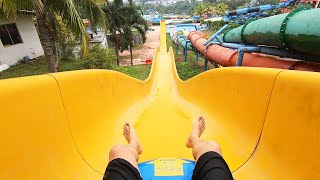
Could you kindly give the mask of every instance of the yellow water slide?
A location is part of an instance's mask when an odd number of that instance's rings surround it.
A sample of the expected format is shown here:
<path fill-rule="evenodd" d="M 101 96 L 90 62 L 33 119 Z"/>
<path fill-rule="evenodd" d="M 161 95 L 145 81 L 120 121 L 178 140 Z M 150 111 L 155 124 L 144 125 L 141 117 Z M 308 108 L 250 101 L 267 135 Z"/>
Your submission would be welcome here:
<path fill-rule="evenodd" d="M 221 145 L 224 156 L 231 169 L 236 180 L 263 180 L 286 179 L 290 180 L 311 179 L 320 179 L 320 74 L 318 73 L 273 69 L 243 67 L 221 68 L 205 72 L 187 81 L 182 81 L 177 74 L 172 48 L 166 49 L 166 30 L 165 23 L 161 21 L 161 43 L 155 53 L 152 69 L 148 80 L 141 81 L 115 71 L 99 70 L 85 70 L 19 78 L 0 81 L 0 117 L 1 121 L 0 132 L 0 157 L 1 161 L 0 179 L 101 179 L 108 162 L 108 152 L 111 146 L 120 143 L 125 143 L 122 133 L 123 124 L 128 121 L 133 123 L 144 149 L 139 161 L 143 162 L 160 158 L 179 158 L 193 160 L 191 150 L 185 147 L 185 142 L 192 127 L 192 120 L 202 114 L 207 122 L 207 128 L 202 137 L 207 140 L 214 139 Z"/>

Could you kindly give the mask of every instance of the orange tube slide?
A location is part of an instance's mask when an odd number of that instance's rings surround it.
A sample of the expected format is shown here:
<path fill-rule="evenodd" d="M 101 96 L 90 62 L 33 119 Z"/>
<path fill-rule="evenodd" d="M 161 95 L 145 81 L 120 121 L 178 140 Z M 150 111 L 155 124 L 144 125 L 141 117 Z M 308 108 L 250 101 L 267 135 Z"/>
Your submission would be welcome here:
<path fill-rule="evenodd" d="M 320 64 L 316 63 L 301 61 L 295 59 L 285 60 L 274 56 L 270 56 L 258 53 L 244 53 L 243 61 L 242 66 L 274 68 L 285 69 L 297 70 L 308 71 L 320 72 Z M 213 45 L 209 46 L 206 51 L 206 47 L 202 44 L 207 40 L 207 35 L 200 31 L 194 31 L 188 34 L 187 39 L 189 39 L 197 50 L 202 54 L 210 61 L 214 61 L 214 62 L 223 66 L 235 66 L 238 58 L 238 54 L 236 50 L 228 48 L 223 47 L 219 45 Z"/>

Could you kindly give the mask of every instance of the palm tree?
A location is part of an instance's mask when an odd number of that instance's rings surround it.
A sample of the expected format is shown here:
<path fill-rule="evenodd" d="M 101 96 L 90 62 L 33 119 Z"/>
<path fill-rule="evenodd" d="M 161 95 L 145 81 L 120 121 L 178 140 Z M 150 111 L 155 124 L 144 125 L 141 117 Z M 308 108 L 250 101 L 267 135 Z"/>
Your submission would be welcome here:
<path fill-rule="evenodd" d="M 58 22 L 57 17 L 61 17 L 62 21 L 76 36 L 80 38 L 81 43 L 83 46 L 83 51 L 85 56 L 88 52 L 88 39 L 85 26 L 79 13 L 80 9 L 94 24 L 97 24 L 106 28 L 107 26 L 107 21 L 105 20 L 105 16 L 99 5 L 98 5 L 96 0 L 8 0 L 0 0 L 0 13 L 6 18 L 15 18 L 17 15 L 17 10 L 25 9 L 29 10 L 33 10 L 36 16 L 38 30 L 39 36 L 45 55 L 48 65 L 49 72 L 57 72 L 59 61 L 57 57 L 56 47 L 54 40 L 57 35 L 58 31 L 57 26 Z"/>
<path fill-rule="evenodd" d="M 126 41 L 129 41 L 129 47 L 130 53 L 131 65 L 133 65 L 133 56 L 132 52 L 133 42 L 132 44 L 133 38 L 133 31 L 131 30 L 137 30 L 142 37 L 143 41 L 143 44 L 146 40 L 146 32 L 148 28 L 147 22 L 142 18 L 141 13 L 138 8 L 131 4 L 130 5 L 126 7 L 124 11 L 129 15 L 126 19 L 125 29 L 126 29 L 128 35 L 127 36 Z"/>
<path fill-rule="evenodd" d="M 117 65 L 119 65 L 119 52 L 121 40 L 121 38 L 119 34 L 124 32 L 123 31 L 122 28 L 121 28 L 125 21 L 125 15 L 122 11 L 122 8 L 123 4 L 122 0 L 115 0 L 112 2 L 106 1 L 105 5 L 102 8 L 102 9 L 105 13 L 107 17 L 107 21 L 109 22 L 109 30 L 111 34 L 111 40 L 114 44 L 115 52 L 116 57 Z"/>
<path fill-rule="evenodd" d="M 228 5 L 224 4 L 226 3 L 221 2 L 219 3 L 214 5 L 213 8 L 216 15 L 220 15 L 221 16 L 225 14 L 225 13 L 228 9 Z"/>
<path fill-rule="evenodd" d="M 119 52 L 129 48 L 131 57 L 131 63 L 133 66 L 132 50 L 133 44 L 132 42 L 133 38 L 133 34 L 132 30 L 136 29 L 143 37 L 143 42 L 145 42 L 146 38 L 147 25 L 146 21 L 142 18 L 141 13 L 137 7 L 132 4 L 132 1 L 129 1 L 129 5 L 124 5 L 122 0 L 116 0 L 112 2 L 106 1 L 106 5 L 102 8 L 106 15 L 108 19 L 109 25 L 109 30 L 111 34 L 111 39 L 114 43 L 114 46 L 117 59 L 117 63 L 119 66 Z"/>
<path fill-rule="evenodd" d="M 208 16 L 212 14 L 211 13 L 213 10 L 213 6 L 210 6 L 212 5 L 208 2 L 204 3 L 202 3 L 195 7 L 194 11 L 194 15 L 196 16 L 198 15 L 202 16 L 203 14 L 207 14 Z"/>

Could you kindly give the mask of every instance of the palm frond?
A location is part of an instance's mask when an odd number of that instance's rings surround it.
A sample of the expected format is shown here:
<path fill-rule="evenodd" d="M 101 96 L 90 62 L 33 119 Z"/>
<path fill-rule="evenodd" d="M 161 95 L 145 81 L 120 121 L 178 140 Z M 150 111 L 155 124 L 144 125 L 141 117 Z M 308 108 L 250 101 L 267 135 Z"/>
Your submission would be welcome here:
<path fill-rule="evenodd" d="M 0 0 L 1 7 L 0 5 L 0 10 L 6 18 L 16 17 L 17 13 L 17 11 L 16 2 L 12 0 Z"/>
<path fill-rule="evenodd" d="M 144 28 L 145 27 L 143 27 L 140 25 L 133 25 L 133 26 L 139 33 L 142 37 L 143 39 L 143 44 L 146 40 L 146 32 Z"/>
<path fill-rule="evenodd" d="M 101 8 L 99 4 L 101 4 L 101 0 L 100 1 L 96 0 L 74 0 L 75 4 L 77 9 L 86 15 L 85 19 L 86 18 L 89 19 L 93 26 L 98 26 L 105 29 L 108 29 L 108 22 L 106 16 L 104 12 Z"/>
<path fill-rule="evenodd" d="M 32 0 L 0 0 L 0 18 L 16 18 L 18 12 L 22 10 L 27 10 L 31 11 L 33 8 Z"/>
<path fill-rule="evenodd" d="M 64 23 L 74 32 L 77 37 L 80 37 L 81 43 L 83 47 L 83 53 L 85 57 L 88 53 L 88 38 L 87 34 L 86 29 L 82 20 L 82 19 L 78 13 L 78 12 L 73 1 L 74 0 L 62 0 L 64 1 L 58 0 L 54 0 L 56 1 L 48 1 L 48 11 L 52 11 L 56 12 L 59 16 L 61 16 Z"/>

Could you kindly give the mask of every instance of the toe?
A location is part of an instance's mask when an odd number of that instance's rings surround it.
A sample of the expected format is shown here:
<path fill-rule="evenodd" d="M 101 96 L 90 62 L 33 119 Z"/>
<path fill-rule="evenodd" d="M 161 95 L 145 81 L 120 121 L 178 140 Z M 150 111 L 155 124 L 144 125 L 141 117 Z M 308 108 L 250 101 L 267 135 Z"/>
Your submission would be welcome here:
<path fill-rule="evenodd" d="M 129 131 L 130 131 L 132 127 L 130 123 L 126 123 L 126 126 Z"/>

